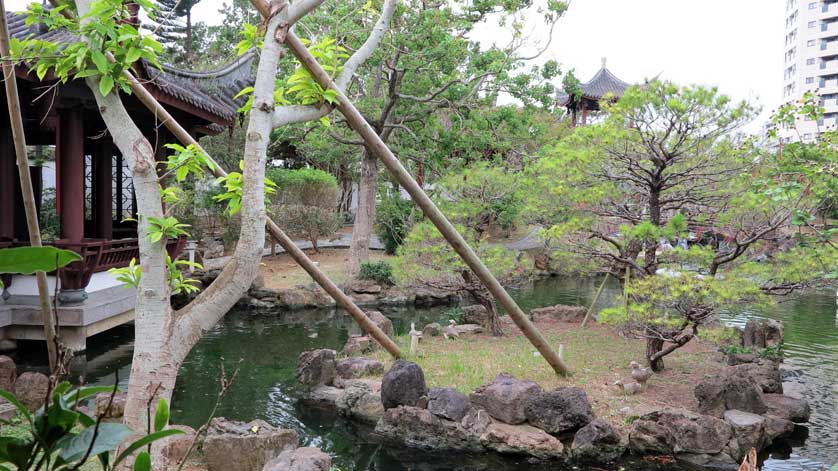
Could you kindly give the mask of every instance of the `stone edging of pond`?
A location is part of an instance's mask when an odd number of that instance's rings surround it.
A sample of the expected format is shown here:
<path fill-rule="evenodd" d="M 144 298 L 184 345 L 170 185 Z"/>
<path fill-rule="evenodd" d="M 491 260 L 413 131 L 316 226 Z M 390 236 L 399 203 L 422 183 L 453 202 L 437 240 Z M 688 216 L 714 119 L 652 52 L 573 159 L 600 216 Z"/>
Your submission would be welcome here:
<path fill-rule="evenodd" d="M 352 421 L 374 427 L 375 433 L 391 444 L 433 451 L 491 451 L 503 454 L 525 455 L 535 459 L 604 464 L 627 456 L 667 455 L 696 466 L 734 469 L 752 447 L 761 452 L 777 440 L 791 435 L 796 423 L 808 422 L 810 405 L 804 400 L 783 395 L 778 363 L 766 361 L 729 366 L 698 383 L 695 388 L 699 412 L 671 407 L 648 411 L 633 419 L 627 433 L 595 415 L 584 390 L 577 387 L 564 387 L 545 392 L 537 383 L 502 373 L 467 396 L 453 388 L 427 388 L 421 368 L 414 363 L 399 359 L 385 374 L 383 362 L 361 357 L 339 359 L 335 350 L 321 349 L 301 353 L 296 378 L 309 388 L 307 403 L 335 410 Z"/>

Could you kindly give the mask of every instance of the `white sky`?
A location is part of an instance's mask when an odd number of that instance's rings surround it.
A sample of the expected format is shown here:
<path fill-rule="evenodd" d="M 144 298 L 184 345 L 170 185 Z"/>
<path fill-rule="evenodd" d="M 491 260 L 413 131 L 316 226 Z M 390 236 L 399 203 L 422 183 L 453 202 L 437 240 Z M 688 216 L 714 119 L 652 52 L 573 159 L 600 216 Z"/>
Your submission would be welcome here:
<path fill-rule="evenodd" d="M 569 10 L 556 27 L 553 42 L 544 57 L 555 59 L 561 63 L 563 70 L 574 68 L 579 79 L 585 82 L 599 69 L 602 57 L 607 57 L 608 69 L 627 82 L 638 82 L 657 75 L 681 84 L 715 85 L 734 99 L 745 99 L 763 107 L 763 115 L 747 129 L 756 132 L 769 112 L 781 102 L 784 2 L 776 0 L 573 0 Z M 223 0 L 202 0 L 195 10 L 196 20 L 216 24 L 222 20 L 218 12 Z M 28 0 L 7 0 L 7 9 L 14 10 L 23 9 Z M 477 36 L 482 39 L 496 37 L 488 29 Z M 536 31 L 532 35 L 537 37 L 544 33 Z"/>

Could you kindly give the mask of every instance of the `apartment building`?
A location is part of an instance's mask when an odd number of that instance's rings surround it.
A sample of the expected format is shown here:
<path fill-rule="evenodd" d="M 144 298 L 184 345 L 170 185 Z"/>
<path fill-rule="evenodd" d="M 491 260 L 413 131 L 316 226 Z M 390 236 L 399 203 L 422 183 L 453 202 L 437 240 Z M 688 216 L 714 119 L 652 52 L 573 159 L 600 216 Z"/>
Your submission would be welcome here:
<path fill-rule="evenodd" d="M 819 121 L 800 122 L 795 129 L 785 129 L 780 132 L 781 139 L 786 142 L 801 140 L 810 142 L 816 140 L 822 131 L 835 129 L 838 122 L 838 0 L 786 0 L 783 97 L 785 103 L 796 100 L 808 91 L 816 91 L 822 98 L 825 114 Z"/>

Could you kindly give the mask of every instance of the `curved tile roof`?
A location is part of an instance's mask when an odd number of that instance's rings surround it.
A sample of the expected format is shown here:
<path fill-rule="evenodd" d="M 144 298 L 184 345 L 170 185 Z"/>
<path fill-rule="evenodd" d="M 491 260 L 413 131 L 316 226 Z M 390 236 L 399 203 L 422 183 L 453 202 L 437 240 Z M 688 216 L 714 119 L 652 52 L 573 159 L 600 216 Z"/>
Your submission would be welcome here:
<path fill-rule="evenodd" d="M 587 82 L 580 84 L 583 98 L 597 102 L 607 95 L 612 95 L 617 98 L 621 97 L 630 84 L 618 78 L 607 68 L 604 59 L 601 69 Z M 559 90 L 556 95 L 557 103 L 561 106 L 567 106 L 570 102 L 570 95 L 563 90 Z"/>
<path fill-rule="evenodd" d="M 181 69 L 169 64 L 163 64 L 160 70 L 144 60 L 140 62 L 142 74 L 148 82 L 164 94 L 216 117 L 216 124 L 232 124 L 238 116 L 238 109 L 243 101 L 234 99 L 235 94 L 253 83 L 252 65 L 256 54 L 252 51 L 217 69 L 204 72 L 198 72 Z M 25 26 L 26 13 L 8 12 L 7 17 L 11 36 L 20 39 L 31 37 L 58 43 L 70 43 L 79 40 L 76 36 L 63 29 L 49 31 L 42 26 Z"/>

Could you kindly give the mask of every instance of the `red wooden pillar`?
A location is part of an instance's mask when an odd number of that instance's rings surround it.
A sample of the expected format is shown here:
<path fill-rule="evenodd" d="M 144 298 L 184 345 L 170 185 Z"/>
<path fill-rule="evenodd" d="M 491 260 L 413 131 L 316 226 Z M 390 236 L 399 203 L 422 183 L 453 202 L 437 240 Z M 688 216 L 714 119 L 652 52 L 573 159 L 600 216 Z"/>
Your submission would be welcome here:
<path fill-rule="evenodd" d="M 113 144 L 110 138 L 105 136 L 95 142 L 93 157 L 92 200 L 92 213 L 95 230 L 95 237 L 109 240 L 113 240 L 113 183 L 112 172 Z"/>
<path fill-rule="evenodd" d="M 15 204 L 17 200 L 15 192 L 17 173 L 12 136 L 10 127 L 3 126 L 0 130 L 0 239 L 14 239 Z"/>
<path fill-rule="evenodd" d="M 61 224 L 61 238 L 75 242 L 81 241 L 84 237 L 84 147 L 83 120 L 82 113 L 76 109 L 64 108 L 59 111 L 59 120 L 57 146 L 56 150 L 58 171 L 57 178 L 58 208 Z"/>

